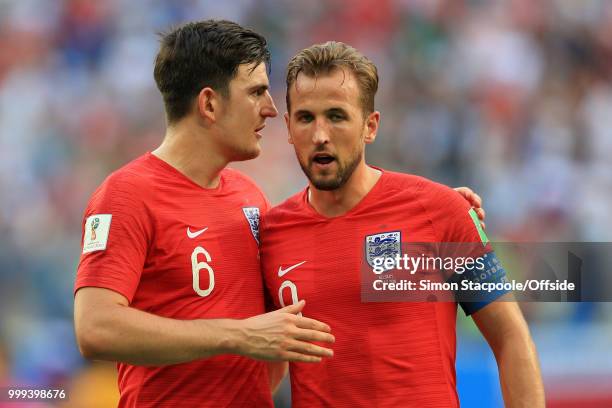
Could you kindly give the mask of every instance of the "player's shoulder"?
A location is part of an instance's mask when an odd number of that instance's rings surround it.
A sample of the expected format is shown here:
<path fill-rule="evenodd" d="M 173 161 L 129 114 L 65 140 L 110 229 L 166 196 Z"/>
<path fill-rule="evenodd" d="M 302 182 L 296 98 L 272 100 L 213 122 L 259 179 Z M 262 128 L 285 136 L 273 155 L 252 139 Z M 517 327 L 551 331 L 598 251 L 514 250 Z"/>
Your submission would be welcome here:
<path fill-rule="evenodd" d="M 148 161 L 150 158 L 146 155 L 142 155 L 109 174 L 105 179 L 92 194 L 92 200 L 111 195 L 116 197 L 125 196 L 138 197 L 151 184 L 149 179 L 151 173 Z"/>
<path fill-rule="evenodd" d="M 404 202 L 416 200 L 420 204 L 424 211 L 444 216 L 457 211 L 462 211 L 466 208 L 467 202 L 462 198 L 460 194 L 450 187 L 422 176 L 395 172 L 385 171 L 385 188 L 382 194 L 386 197 Z"/>
<path fill-rule="evenodd" d="M 260 211 L 265 212 L 269 209 L 270 205 L 266 196 L 262 189 L 257 185 L 255 181 L 241 171 L 230 168 L 225 168 L 221 173 L 224 186 L 223 188 L 233 194 L 237 194 L 243 197 L 249 197 L 250 203 L 260 208 Z"/>
<path fill-rule="evenodd" d="M 132 186 L 140 184 L 146 184 L 147 175 L 149 173 L 147 164 L 148 158 L 146 154 L 131 161 L 109 174 L 100 186 L 113 187 Z"/>
<path fill-rule="evenodd" d="M 385 173 L 383 173 L 384 177 L 383 179 L 386 184 L 385 186 L 387 190 L 395 189 L 405 191 L 417 191 L 426 183 L 431 181 L 423 177 L 412 174 L 379 169 Z"/>
<path fill-rule="evenodd" d="M 457 196 L 457 192 L 448 186 L 422 176 L 412 174 L 389 171 L 385 171 L 385 177 L 387 190 L 396 190 L 414 194 L 418 196 L 418 198 L 428 200 L 451 199 Z"/>
<path fill-rule="evenodd" d="M 302 190 L 270 209 L 265 216 L 266 226 L 269 226 L 281 224 L 287 220 L 295 222 L 301 217 L 305 216 L 304 207 L 305 194 L 307 190 Z"/>
<path fill-rule="evenodd" d="M 410 196 L 401 196 L 403 202 L 413 200 L 419 204 L 419 216 L 424 217 L 429 220 L 433 228 L 436 238 L 440 242 L 480 242 L 475 223 L 469 202 L 462 197 L 459 193 L 447 185 L 419 176 L 404 175 L 396 173 L 393 178 L 388 179 L 388 184 L 399 191 L 410 185 L 414 191 Z"/>
<path fill-rule="evenodd" d="M 245 189 L 249 189 L 254 190 L 261 192 L 261 190 L 254 180 L 244 173 L 236 169 L 227 167 L 220 172 L 225 181 L 241 187 Z"/>

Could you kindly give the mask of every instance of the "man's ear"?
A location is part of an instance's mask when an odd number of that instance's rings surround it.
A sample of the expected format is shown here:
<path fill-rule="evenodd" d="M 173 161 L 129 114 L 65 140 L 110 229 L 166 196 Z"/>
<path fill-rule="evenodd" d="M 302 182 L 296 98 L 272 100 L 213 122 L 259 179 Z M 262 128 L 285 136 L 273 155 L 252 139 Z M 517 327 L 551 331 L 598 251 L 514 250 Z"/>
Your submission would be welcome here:
<path fill-rule="evenodd" d="M 288 137 L 288 142 L 291 144 L 293 144 L 293 142 L 290 129 L 290 117 L 288 112 L 287 111 L 284 115 L 284 117 L 287 129 Z"/>
<path fill-rule="evenodd" d="M 375 111 L 369 114 L 365 124 L 366 126 L 366 134 L 364 140 L 365 143 L 368 144 L 373 143 L 376 137 L 379 126 L 380 116 L 380 111 Z"/>
<path fill-rule="evenodd" d="M 201 118 L 206 119 L 214 123 L 218 118 L 219 111 L 220 107 L 220 95 L 210 87 L 204 87 L 200 92 L 197 97 L 197 106 L 199 114 Z"/>

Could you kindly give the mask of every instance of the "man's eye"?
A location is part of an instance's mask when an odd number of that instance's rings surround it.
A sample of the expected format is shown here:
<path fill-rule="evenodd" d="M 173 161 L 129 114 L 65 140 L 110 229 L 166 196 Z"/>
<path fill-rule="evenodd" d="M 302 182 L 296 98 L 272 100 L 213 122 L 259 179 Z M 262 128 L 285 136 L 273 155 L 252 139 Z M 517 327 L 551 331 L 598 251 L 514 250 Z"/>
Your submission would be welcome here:
<path fill-rule="evenodd" d="M 340 121 L 344 119 L 344 116 L 339 114 L 330 114 L 329 117 L 330 120 L 334 122 L 336 122 Z"/>
<path fill-rule="evenodd" d="M 259 96 L 263 95 L 266 91 L 266 89 L 264 88 L 258 88 L 260 89 L 256 89 L 254 92 L 255 95 Z"/>
<path fill-rule="evenodd" d="M 311 122 L 312 120 L 312 116 L 310 115 L 301 115 L 298 117 L 298 121 L 305 123 Z"/>

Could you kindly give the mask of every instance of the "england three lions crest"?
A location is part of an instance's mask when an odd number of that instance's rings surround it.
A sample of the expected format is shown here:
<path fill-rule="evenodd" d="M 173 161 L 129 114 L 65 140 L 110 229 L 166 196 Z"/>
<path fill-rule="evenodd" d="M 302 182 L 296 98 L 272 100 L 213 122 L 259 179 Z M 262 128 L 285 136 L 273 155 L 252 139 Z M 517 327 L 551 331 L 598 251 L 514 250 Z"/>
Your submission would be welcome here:
<path fill-rule="evenodd" d="M 383 260 L 381 264 L 383 264 L 385 258 L 394 258 L 397 256 L 401 256 L 401 231 L 394 231 L 392 232 L 387 232 L 366 236 L 365 244 L 366 258 L 369 265 L 374 268 L 375 264 L 375 259 L 382 258 Z"/>
<path fill-rule="evenodd" d="M 252 233 L 258 245 L 259 243 L 259 232 L 260 216 L 260 212 L 258 207 L 243 207 L 242 209 L 245 216 L 249 224 Z"/>

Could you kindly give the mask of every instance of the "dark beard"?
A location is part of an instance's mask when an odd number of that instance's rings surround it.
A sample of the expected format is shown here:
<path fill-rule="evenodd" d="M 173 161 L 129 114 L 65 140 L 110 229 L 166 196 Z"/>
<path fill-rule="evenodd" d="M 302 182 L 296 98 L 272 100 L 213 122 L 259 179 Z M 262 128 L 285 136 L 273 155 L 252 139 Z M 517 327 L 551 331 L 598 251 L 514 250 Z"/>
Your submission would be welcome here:
<path fill-rule="evenodd" d="M 300 160 L 299 163 L 301 168 L 313 186 L 318 190 L 329 191 L 335 190 L 343 186 L 350 178 L 363 156 L 363 149 L 354 155 L 345 163 L 341 163 L 337 159 L 338 169 L 335 175 L 332 179 L 318 180 L 314 178 L 310 169 L 310 165 L 306 166 Z"/>

